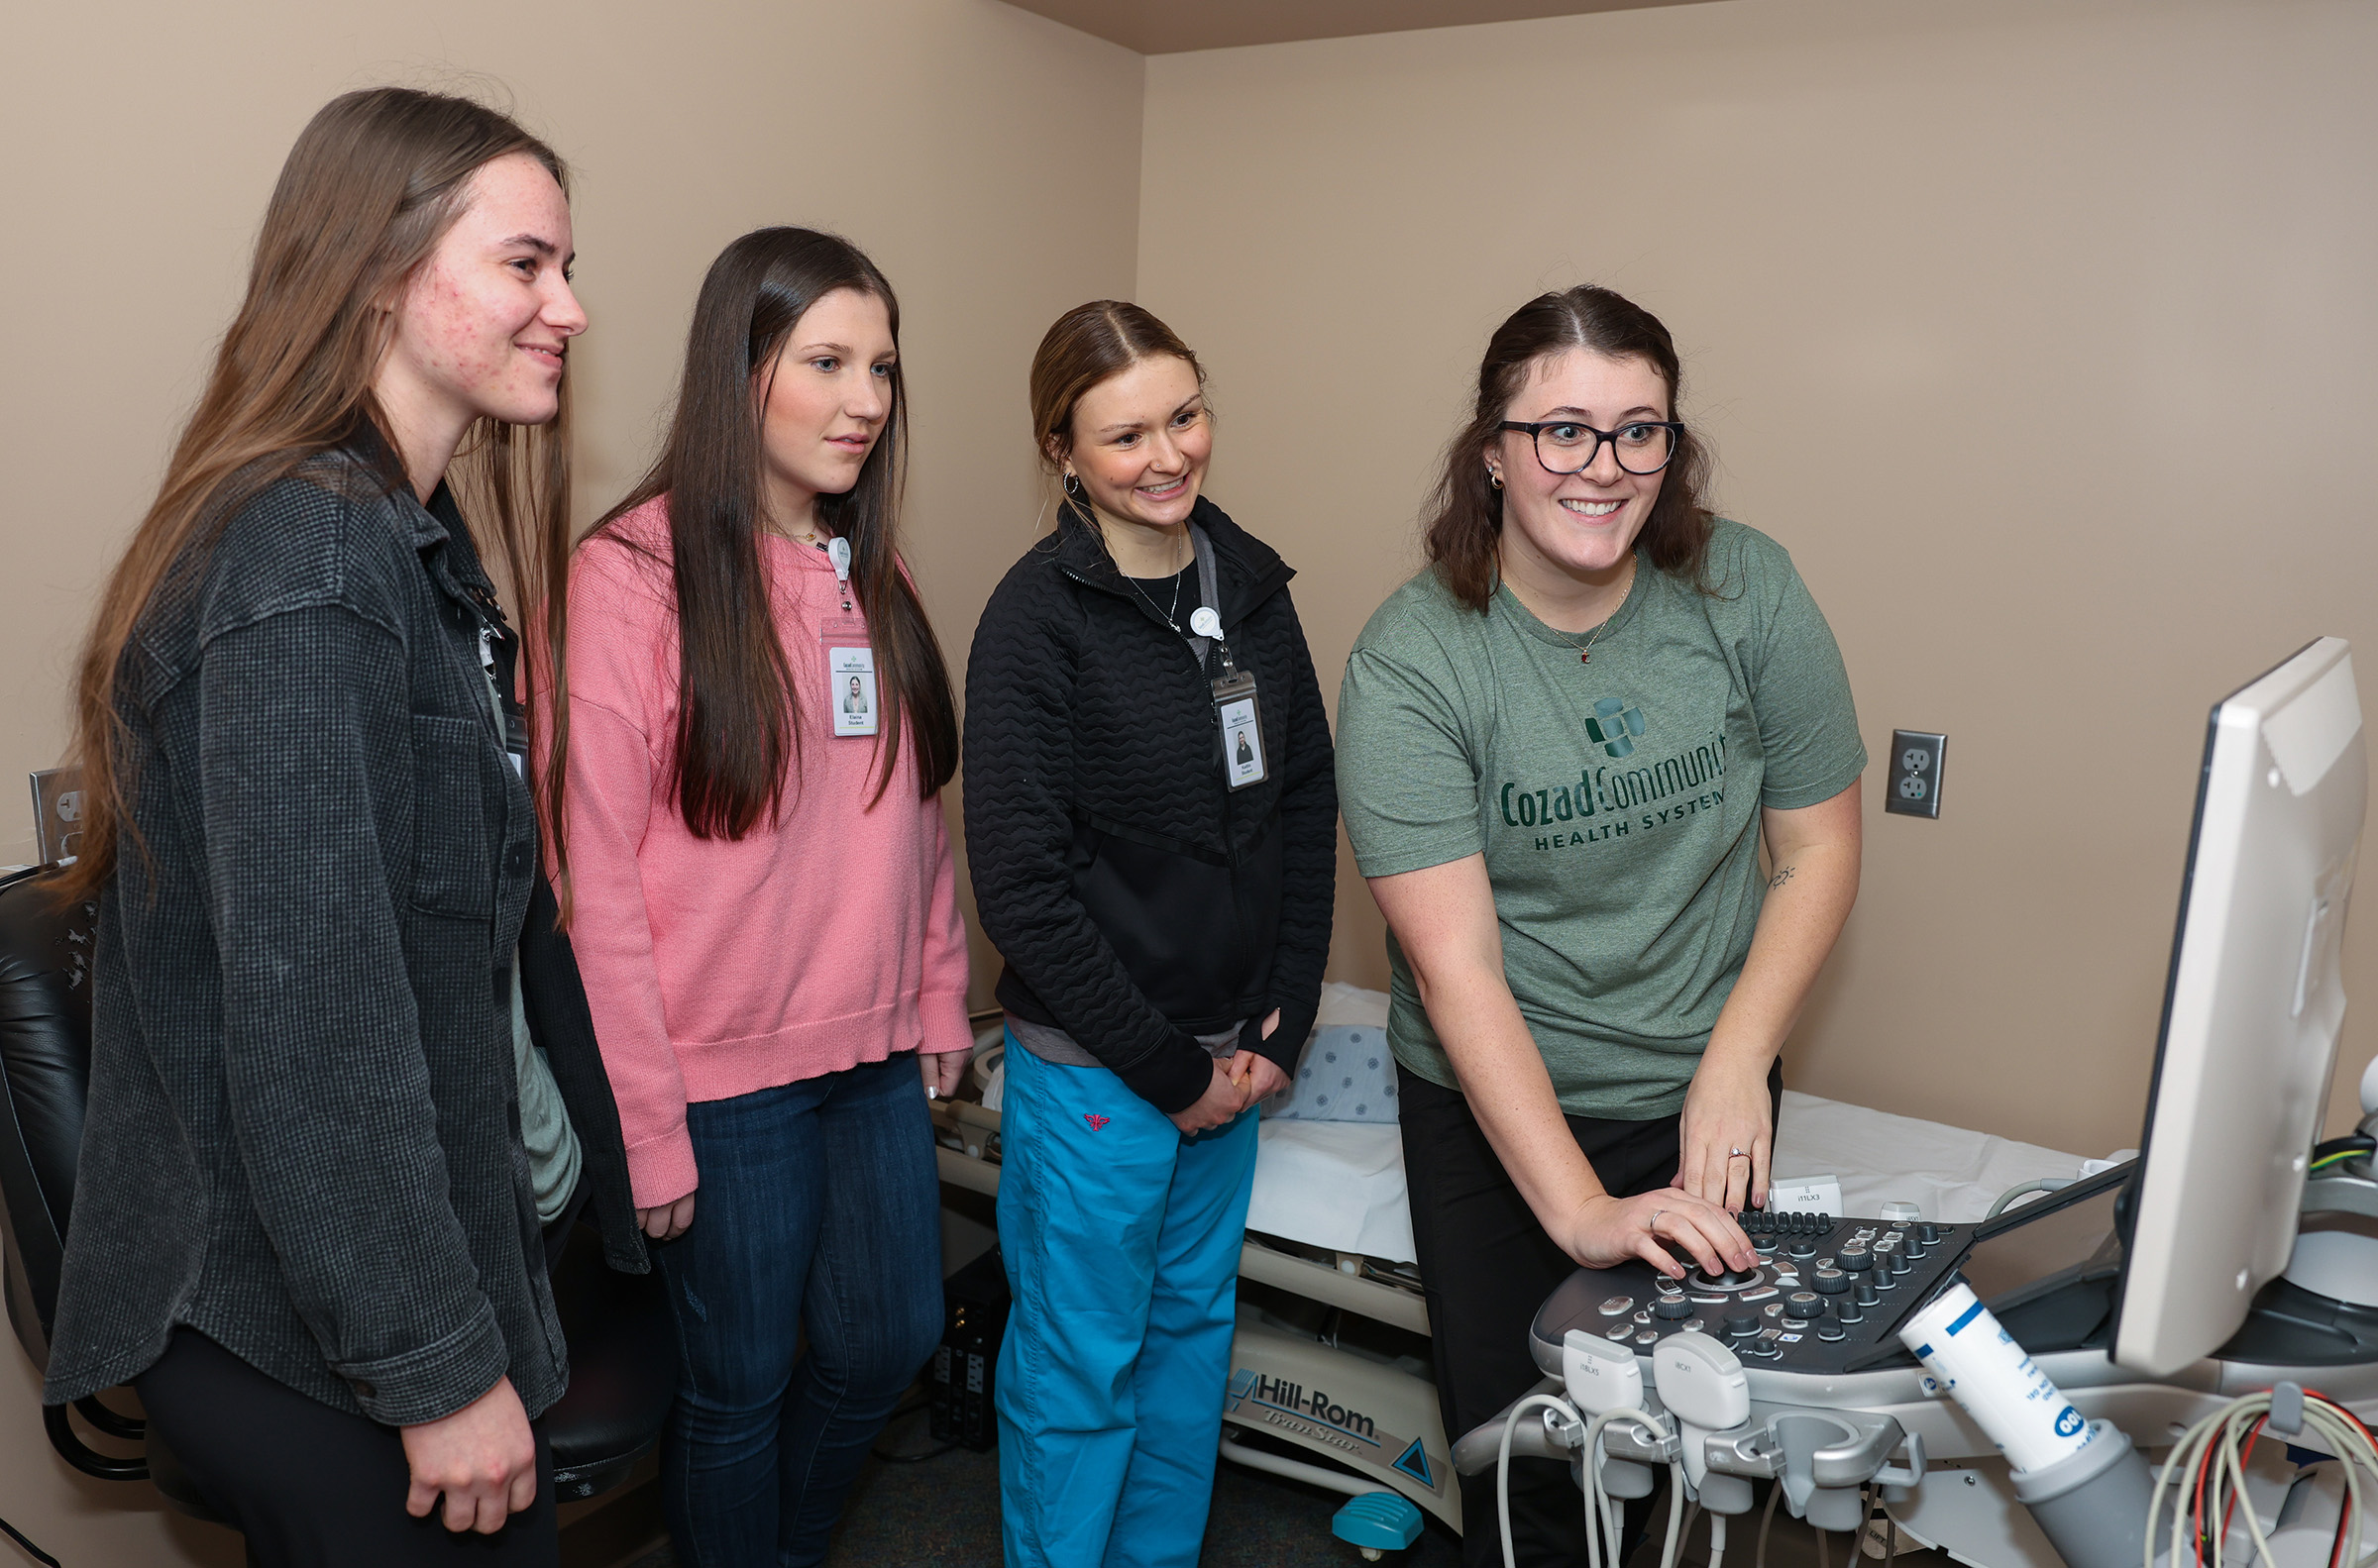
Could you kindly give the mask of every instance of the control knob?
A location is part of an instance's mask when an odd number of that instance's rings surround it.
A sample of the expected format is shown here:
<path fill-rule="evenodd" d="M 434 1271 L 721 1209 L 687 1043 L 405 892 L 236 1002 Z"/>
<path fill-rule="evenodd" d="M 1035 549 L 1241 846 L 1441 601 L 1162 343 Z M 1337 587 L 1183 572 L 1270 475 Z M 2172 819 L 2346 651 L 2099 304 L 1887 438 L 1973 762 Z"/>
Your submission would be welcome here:
<path fill-rule="evenodd" d="M 1651 1309 L 1654 1316 L 1663 1320 L 1675 1321 L 1691 1317 L 1693 1309 L 1687 1299 L 1680 1295 L 1662 1295 L 1653 1305 Z"/>
<path fill-rule="evenodd" d="M 1798 1291 L 1790 1294 L 1785 1300 L 1784 1307 L 1785 1314 L 1796 1319 L 1811 1320 L 1825 1316 L 1826 1298 L 1811 1291 Z"/>
<path fill-rule="evenodd" d="M 1811 1271 L 1810 1282 L 1814 1291 L 1829 1296 L 1845 1293 L 1850 1289 L 1849 1277 L 1837 1268 L 1821 1267 Z"/>
<path fill-rule="evenodd" d="M 1851 1273 L 1861 1273 L 1874 1267 L 1874 1256 L 1863 1248 L 1854 1249 L 1845 1247 L 1839 1255 L 1837 1261 L 1840 1268 Z"/>
<path fill-rule="evenodd" d="M 1724 1325 L 1728 1334 L 1737 1337 L 1748 1337 L 1758 1333 L 1762 1325 L 1760 1317 L 1756 1312 L 1745 1310 L 1734 1310 L 1727 1313 L 1724 1319 Z"/>

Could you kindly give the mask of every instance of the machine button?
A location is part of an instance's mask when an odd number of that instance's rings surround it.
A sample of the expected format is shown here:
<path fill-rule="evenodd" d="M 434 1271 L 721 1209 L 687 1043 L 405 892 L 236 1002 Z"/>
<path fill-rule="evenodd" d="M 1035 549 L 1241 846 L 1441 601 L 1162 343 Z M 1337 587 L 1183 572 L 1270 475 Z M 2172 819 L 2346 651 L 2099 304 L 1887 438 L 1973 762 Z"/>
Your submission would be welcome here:
<path fill-rule="evenodd" d="M 1912 1265 L 1903 1253 L 1894 1251 L 1888 1259 L 1889 1271 L 1892 1276 L 1901 1276 L 1911 1271 Z"/>
<path fill-rule="evenodd" d="M 1865 1321 L 1865 1314 L 1860 1306 L 1854 1299 L 1844 1298 L 1838 1304 L 1836 1309 L 1838 1321 L 1844 1324 L 1854 1324 Z"/>
<path fill-rule="evenodd" d="M 1786 1298 L 1785 1308 L 1788 1315 L 1804 1320 L 1822 1317 L 1826 1311 L 1826 1298 L 1811 1291 L 1797 1291 Z"/>
<path fill-rule="evenodd" d="M 1635 1330 L 1631 1323 L 1621 1323 L 1607 1330 L 1606 1338 L 1622 1343 L 1626 1341 L 1634 1334 Z"/>
<path fill-rule="evenodd" d="M 1727 1313 L 1724 1319 L 1724 1325 L 1728 1334 L 1737 1337 L 1745 1337 L 1757 1334 L 1762 1325 L 1760 1316 L 1754 1311 L 1736 1310 Z"/>
<path fill-rule="evenodd" d="M 1842 1270 L 1853 1273 L 1865 1272 L 1874 1266 L 1874 1257 L 1862 1247 L 1856 1250 L 1845 1248 L 1838 1257 L 1838 1265 Z"/>
<path fill-rule="evenodd" d="M 1647 1309 L 1640 1309 L 1631 1314 L 1631 1320 L 1638 1325 L 1648 1325 L 1652 1320 L 1652 1313 Z"/>
<path fill-rule="evenodd" d="M 1634 1337 L 1634 1343 L 1639 1346 L 1647 1347 L 1656 1344 L 1660 1336 L 1656 1331 L 1647 1329 L 1637 1333 Z"/>
<path fill-rule="evenodd" d="M 1861 1280 L 1856 1288 L 1855 1303 L 1862 1307 L 1871 1307 L 1879 1305 L 1879 1296 L 1874 1282 L 1870 1280 Z"/>
<path fill-rule="evenodd" d="M 1706 1324 L 1696 1318 L 1684 1321 L 1680 1326 L 1680 1331 L 1691 1333 L 1706 1332 Z"/>
<path fill-rule="evenodd" d="M 1921 1222 L 1916 1225 L 1916 1236 L 1919 1241 L 1927 1246 L 1937 1243 L 1940 1238 L 1938 1227 L 1930 1222 Z"/>
<path fill-rule="evenodd" d="M 1817 1323 L 1817 1334 L 1820 1341 L 1835 1342 L 1846 1338 L 1846 1331 L 1839 1322 L 1825 1318 Z"/>
<path fill-rule="evenodd" d="M 1753 1243 L 1756 1251 L 1764 1255 L 1772 1255 L 1778 1250 L 1780 1243 L 1777 1236 L 1763 1229 L 1753 1234 Z"/>
<path fill-rule="evenodd" d="M 1785 1315 L 1786 1309 L 1783 1303 L 1773 1303 L 1762 1308 L 1762 1314 L 1772 1320 L 1779 1319 Z"/>
<path fill-rule="evenodd" d="M 1634 1299 L 1626 1296 L 1617 1296 L 1606 1300 L 1599 1306 L 1600 1315 L 1615 1317 L 1630 1312 L 1634 1307 Z"/>
<path fill-rule="evenodd" d="M 1804 1260 L 1813 1257 L 1817 1250 L 1817 1238 L 1804 1234 L 1799 1234 L 1792 1237 L 1787 1249 L 1791 1257 Z"/>
<path fill-rule="evenodd" d="M 1672 1321 L 1676 1321 L 1691 1317 L 1693 1309 L 1691 1304 L 1682 1296 L 1664 1296 L 1655 1302 L 1651 1309 L 1656 1318 Z"/>
<path fill-rule="evenodd" d="M 1837 1269 L 1820 1267 L 1813 1271 L 1811 1281 L 1814 1291 L 1828 1296 L 1842 1294 L 1850 1289 L 1849 1276 Z"/>
<path fill-rule="evenodd" d="M 1923 1245 L 1919 1239 L 1911 1235 L 1906 1240 L 1899 1255 L 1911 1261 L 1919 1261 L 1928 1255 L 1929 1249 Z"/>

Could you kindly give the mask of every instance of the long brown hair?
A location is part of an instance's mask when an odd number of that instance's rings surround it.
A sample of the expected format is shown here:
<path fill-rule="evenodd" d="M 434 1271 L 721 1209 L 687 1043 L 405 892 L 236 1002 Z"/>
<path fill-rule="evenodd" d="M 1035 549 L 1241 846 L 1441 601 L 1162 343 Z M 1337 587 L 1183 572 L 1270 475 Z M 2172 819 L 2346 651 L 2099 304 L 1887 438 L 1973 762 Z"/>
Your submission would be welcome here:
<path fill-rule="evenodd" d="M 773 612 L 759 533 L 764 525 L 764 387 L 755 395 L 754 376 L 766 377 L 801 318 L 825 294 L 848 288 L 882 301 L 897 345 L 900 307 L 887 278 L 846 239 L 799 228 L 777 227 L 748 233 L 728 246 L 710 266 L 696 303 L 677 407 L 659 459 L 589 537 L 620 538 L 611 524 L 641 505 L 666 494 L 679 632 L 681 692 L 672 763 L 672 791 L 687 828 L 699 838 L 742 839 L 764 817 L 779 821 L 785 788 L 799 773 L 800 727 L 786 656 Z M 922 798 L 930 798 L 955 774 L 958 746 L 954 697 L 940 647 L 897 553 L 897 520 L 906 457 L 906 403 L 902 372 L 894 361 L 890 412 L 851 491 L 816 496 L 819 519 L 851 546 L 851 581 L 868 622 L 883 699 L 880 800 L 898 767 L 906 712 Z M 548 771 L 558 776 L 565 765 L 559 751 Z"/>
<path fill-rule="evenodd" d="M 469 99 L 400 88 L 372 88 L 342 95 L 321 109 L 301 132 L 284 163 L 259 233 L 246 296 L 219 349 L 204 391 L 172 454 L 159 491 L 108 581 L 82 654 L 75 690 L 74 756 L 83 770 L 83 850 L 60 884 L 66 897 L 92 897 L 114 873 L 131 787 L 115 681 L 125 647 L 162 578 L 194 547 L 205 550 L 243 504 L 309 458 L 385 427 L 370 385 L 395 321 L 384 302 L 398 297 L 463 209 L 468 182 L 482 166 L 510 154 L 533 156 L 567 191 L 567 169 L 557 155 L 507 116 Z M 524 618 L 546 616 L 546 647 L 560 649 L 568 548 L 567 394 L 561 412 L 546 426 L 518 428 L 484 419 L 466 437 L 451 476 L 497 534 L 502 571 Z"/>
<path fill-rule="evenodd" d="M 1500 578 L 1498 547 L 1503 523 L 1503 493 L 1488 482 L 1486 451 L 1500 440 L 1499 424 L 1541 360 L 1579 348 L 1613 359 L 1642 358 L 1664 378 L 1674 419 L 1681 393 L 1680 365 L 1670 332 L 1658 319 L 1611 289 L 1579 284 L 1564 292 L 1547 292 L 1519 308 L 1493 332 L 1480 364 L 1473 417 L 1451 443 L 1428 509 L 1424 538 L 1428 558 L 1451 593 L 1483 614 Z M 1676 434 L 1676 447 L 1637 546 L 1656 568 L 1698 585 L 1714 521 L 1704 501 L 1711 465 L 1708 449 L 1688 424 Z"/>
<path fill-rule="evenodd" d="M 1029 375 L 1029 404 L 1036 450 L 1045 472 L 1058 474 L 1072 447 L 1072 424 L 1079 402 L 1092 388 L 1148 359 L 1169 355 L 1188 364 L 1203 390 L 1207 373 L 1195 355 L 1167 325 L 1136 303 L 1101 299 L 1072 308 L 1051 325 L 1035 353 Z M 1075 499 L 1086 521 L 1091 515 L 1087 501 Z"/>

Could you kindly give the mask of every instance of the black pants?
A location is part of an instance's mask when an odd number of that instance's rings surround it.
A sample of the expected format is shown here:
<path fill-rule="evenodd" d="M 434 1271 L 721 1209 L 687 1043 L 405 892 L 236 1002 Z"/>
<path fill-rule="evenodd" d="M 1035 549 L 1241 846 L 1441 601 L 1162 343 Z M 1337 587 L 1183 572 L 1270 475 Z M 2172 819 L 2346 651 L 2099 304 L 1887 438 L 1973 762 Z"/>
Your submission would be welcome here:
<path fill-rule="evenodd" d="M 1431 1323 L 1438 1394 L 1449 1445 L 1491 1418 L 1541 1379 L 1527 1344 L 1530 1325 L 1543 1301 L 1578 1267 L 1545 1232 L 1497 1158 L 1463 1097 L 1398 1068 L 1400 1118 L 1414 1238 Z M 1564 1462 L 1514 1459 L 1509 1482 L 1514 1547 L 1517 1563 L 1541 1568 L 1586 1562 L 1582 1499 Z M 1667 1186 L 1679 1169 L 1679 1118 L 1674 1115 L 1642 1122 L 1567 1116 L 1569 1129 L 1607 1191 L 1624 1198 Z M 1491 1469 L 1462 1481 L 1464 1564 L 1482 1568 L 1501 1562 L 1494 1473 Z M 1781 1065 L 1770 1076 L 1770 1097 L 1781 1106 Z"/>
<path fill-rule="evenodd" d="M 549 1454 L 540 1422 L 536 1424 L 540 1486 L 535 1503 L 491 1535 L 447 1530 L 440 1507 L 421 1519 L 404 1512 L 410 1473 L 398 1430 L 322 1404 L 268 1377 L 205 1336 L 185 1327 L 176 1329 L 163 1356 L 134 1381 L 149 1418 L 205 1497 L 247 1537 L 249 1561 L 270 1568 L 428 1568 L 432 1565 L 533 1565 L 554 1568 L 559 1559 Z"/>

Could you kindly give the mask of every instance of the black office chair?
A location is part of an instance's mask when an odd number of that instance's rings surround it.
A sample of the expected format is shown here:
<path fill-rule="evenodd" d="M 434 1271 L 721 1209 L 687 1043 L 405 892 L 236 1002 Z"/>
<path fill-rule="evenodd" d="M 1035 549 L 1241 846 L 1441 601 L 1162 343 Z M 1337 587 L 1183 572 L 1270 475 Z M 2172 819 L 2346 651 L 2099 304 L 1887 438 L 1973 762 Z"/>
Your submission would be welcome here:
<path fill-rule="evenodd" d="M 0 1209 L 8 1318 L 35 1365 L 46 1367 L 82 1130 L 89 1078 L 91 921 L 89 906 L 60 904 L 29 870 L 0 880 Z M 553 1294 L 571 1353 L 569 1392 L 545 1415 L 557 1500 L 578 1502 L 613 1488 L 656 1440 L 674 1394 L 676 1352 L 658 1274 L 626 1275 L 608 1269 L 592 1225 L 580 1225 L 553 1274 Z M 92 1449 L 71 1426 L 65 1408 L 44 1407 L 51 1443 L 68 1464 L 100 1479 L 151 1480 L 171 1506 L 195 1517 L 224 1523 L 152 1430 L 91 1398 L 73 1406 L 94 1430 L 110 1438 L 145 1442 L 145 1458 L 115 1457 Z"/>

